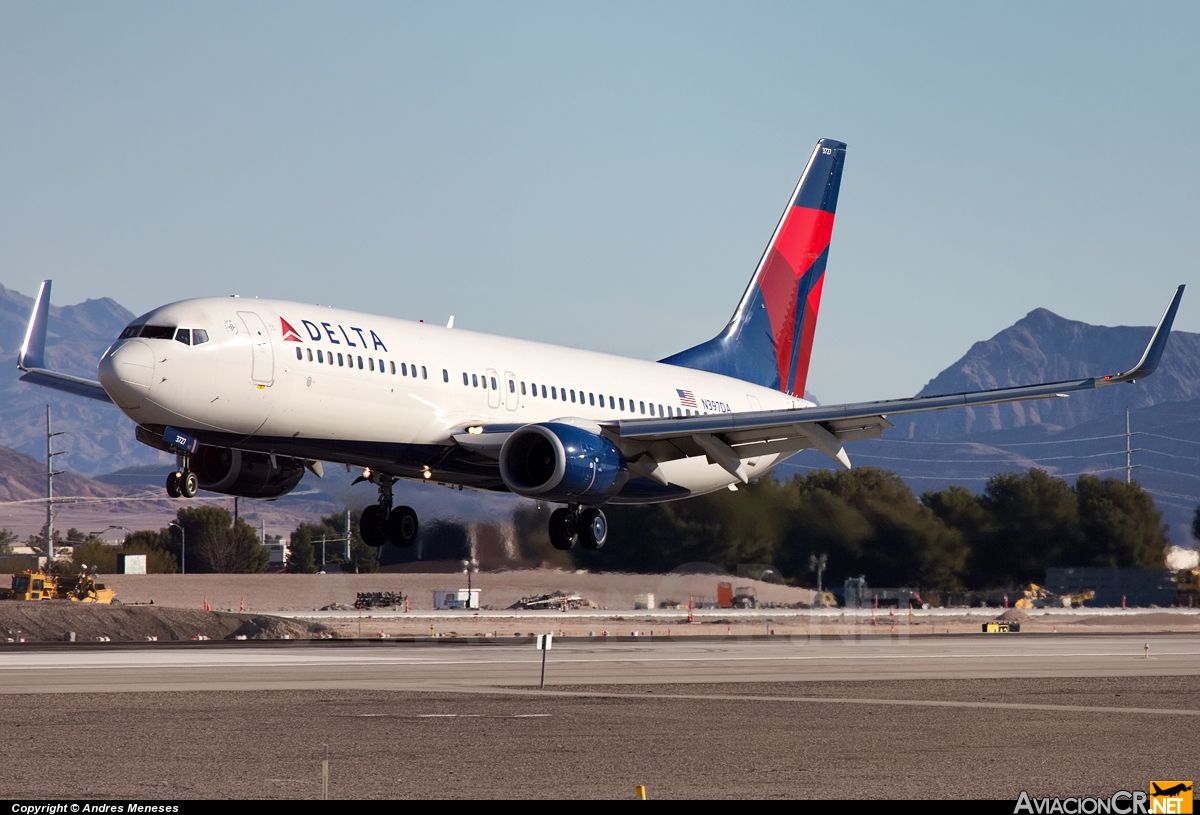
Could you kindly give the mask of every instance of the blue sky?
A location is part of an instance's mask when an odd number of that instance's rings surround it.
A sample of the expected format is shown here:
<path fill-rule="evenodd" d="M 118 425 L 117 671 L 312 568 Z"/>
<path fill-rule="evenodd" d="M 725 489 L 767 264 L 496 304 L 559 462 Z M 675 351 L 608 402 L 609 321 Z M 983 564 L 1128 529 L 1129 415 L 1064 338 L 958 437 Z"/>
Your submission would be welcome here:
<path fill-rule="evenodd" d="M 31 294 L 43 277 L 54 278 L 57 304 L 109 295 L 136 312 L 182 297 L 231 294 L 287 298 L 437 322 L 455 314 L 457 326 L 647 358 L 663 356 L 713 336 L 727 321 L 816 138 L 833 137 L 850 144 L 808 386 L 825 402 L 910 395 L 969 348 L 1037 307 L 1100 324 L 1151 324 L 1177 285 L 1192 282 L 1200 241 L 1197 3 L 836 4 L 766 3 L 3 3 L 0 12 L 0 283 Z M 1200 331 L 1196 290 L 1179 312 L 1178 328 Z"/>

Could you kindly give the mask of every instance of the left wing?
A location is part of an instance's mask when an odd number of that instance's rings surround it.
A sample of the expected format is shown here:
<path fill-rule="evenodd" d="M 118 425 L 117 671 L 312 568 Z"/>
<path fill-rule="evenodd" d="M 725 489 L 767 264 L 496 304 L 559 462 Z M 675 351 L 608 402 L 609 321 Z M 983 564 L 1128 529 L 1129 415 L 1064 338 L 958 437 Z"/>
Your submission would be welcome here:
<path fill-rule="evenodd" d="M 633 470 L 652 477 L 657 463 L 679 458 L 703 455 L 743 481 L 748 480 L 742 462 L 763 455 L 794 452 L 813 447 L 850 469 L 850 463 L 843 446 L 846 442 L 876 437 L 892 426 L 886 416 L 1058 397 L 1120 383 L 1131 383 L 1152 374 L 1160 362 L 1185 287 L 1181 284 L 1176 291 L 1139 362 L 1126 372 L 1109 376 L 954 394 L 784 410 L 633 420 L 602 423 L 604 435 L 617 445 Z"/>
<path fill-rule="evenodd" d="M 81 378 L 50 370 L 45 367 L 45 349 L 51 286 L 52 281 L 44 280 L 34 304 L 24 341 L 17 358 L 17 366 L 24 374 L 19 380 L 103 402 L 113 402 L 98 381 Z"/>

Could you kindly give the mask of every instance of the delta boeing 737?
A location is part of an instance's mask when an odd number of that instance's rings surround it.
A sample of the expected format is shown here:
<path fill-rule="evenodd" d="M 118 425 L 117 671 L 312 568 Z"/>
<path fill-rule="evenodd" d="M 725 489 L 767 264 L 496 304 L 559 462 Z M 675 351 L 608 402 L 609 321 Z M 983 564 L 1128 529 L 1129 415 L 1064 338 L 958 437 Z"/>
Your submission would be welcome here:
<path fill-rule="evenodd" d="M 558 549 L 602 547 L 608 531 L 603 505 L 671 501 L 753 481 L 801 450 L 812 447 L 849 469 L 845 443 L 880 436 L 895 415 L 1052 397 L 1145 378 L 1156 369 L 1184 290 L 1179 286 L 1140 361 L 1127 372 L 1110 376 L 940 396 L 819 407 L 803 399 L 847 145 L 823 139 L 817 144 L 731 319 L 716 337 L 657 363 L 294 302 L 229 298 L 190 299 L 158 307 L 130 323 L 100 359 L 96 382 L 47 370 L 44 357 L 51 282 L 42 283 L 17 362 L 25 381 L 114 404 L 136 423 L 137 440 L 178 457 L 165 486 L 171 497 L 194 497 L 198 490 L 261 499 L 282 497 L 298 484 L 306 468 L 319 477 L 324 462 L 356 467 L 378 490 L 378 502 L 364 509 L 359 527 L 369 545 L 411 545 L 419 523 L 411 507 L 393 505 L 393 484 L 400 479 L 511 493 L 562 505 L 550 515 L 550 539 Z"/>

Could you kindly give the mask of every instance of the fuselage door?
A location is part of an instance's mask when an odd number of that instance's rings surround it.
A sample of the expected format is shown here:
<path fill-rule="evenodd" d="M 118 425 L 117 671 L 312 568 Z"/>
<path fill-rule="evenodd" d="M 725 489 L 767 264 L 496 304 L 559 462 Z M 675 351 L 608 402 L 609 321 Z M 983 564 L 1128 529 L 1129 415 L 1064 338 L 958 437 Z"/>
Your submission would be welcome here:
<path fill-rule="evenodd" d="M 238 315 L 246 328 L 251 343 L 252 353 L 252 366 L 251 379 L 255 384 L 266 385 L 271 385 L 273 381 L 273 351 L 267 327 L 260 317 L 255 312 L 239 311 Z"/>
<path fill-rule="evenodd" d="M 486 385 L 488 389 L 488 404 L 489 408 L 499 408 L 501 403 L 500 383 L 499 382 L 497 371 L 489 368 L 486 372 Z"/>
<path fill-rule="evenodd" d="M 506 406 L 509 411 L 516 411 L 519 405 L 518 385 L 513 372 L 505 372 L 504 378 L 504 382 Z"/>

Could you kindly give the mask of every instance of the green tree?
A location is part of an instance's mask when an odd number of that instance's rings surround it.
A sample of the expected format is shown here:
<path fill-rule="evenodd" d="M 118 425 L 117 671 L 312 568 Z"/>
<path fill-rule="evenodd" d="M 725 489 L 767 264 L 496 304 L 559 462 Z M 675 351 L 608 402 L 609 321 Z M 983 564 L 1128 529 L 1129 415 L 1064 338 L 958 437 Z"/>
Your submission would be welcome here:
<path fill-rule="evenodd" d="M 1083 543 L 1071 565 L 1128 568 L 1134 567 L 1161 568 L 1165 565 L 1169 528 L 1162 523 L 1162 513 L 1156 509 L 1153 498 L 1135 482 L 1127 484 L 1115 478 L 1101 479 L 1092 475 L 1081 475 L 1075 484 Z"/>
<path fill-rule="evenodd" d="M 13 544 L 17 542 L 18 538 L 17 534 L 6 528 L 0 528 L 0 554 L 7 554 L 11 553 L 11 548 Z"/>
<path fill-rule="evenodd" d="M 303 523 L 290 534 L 289 555 L 286 570 L 290 573 L 315 573 L 317 569 L 315 563 L 312 531 L 318 525 Z"/>
<path fill-rule="evenodd" d="M 288 572 L 315 572 L 320 555 L 317 551 L 322 535 L 328 543 L 325 555 L 325 563 L 342 563 L 344 558 L 343 542 L 345 538 L 346 511 L 322 517 L 319 523 L 302 523 L 290 536 Z M 362 541 L 358 523 L 361 512 L 350 512 L 350 561 L 358 572 L 368 573 L 377 571 L 379 566 L 376 548 L 367 545 Z"/>
<path fill-rule="evenodd" d="M 200 506 L 180 509 L 177 513 L 177 520 L 186 534 L 187 566 L 189 573 L 264 573 L 269 563 L 269 551 L 259 543 L 256 531 L 240 518 L 234 527 L 232 515 L 226 509 L 210 506 Z M 169 551 L 174 557 L 179 558 L 183 536 L 170 535 Z"/>
<path fill-rule="evenodd" d="M 995 475 L 987 482 L 981 502 L 991 519 L 987 533 L 972 541 L 972 556 L 969 563 L 969 585 L 973 588 L 994 588 L 1042 581 L 1047 566 L 1069 566 L 1082 545 L 1078 503 L 1075 493 L 1064 480 L 1052 477 L 1041 469 L 1032 469 L 1025 473 L 1007 473 Z"/>

